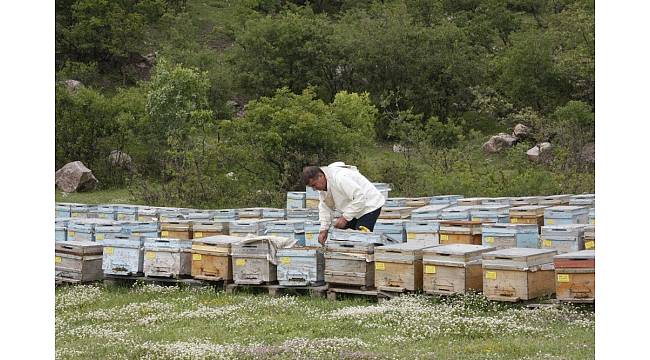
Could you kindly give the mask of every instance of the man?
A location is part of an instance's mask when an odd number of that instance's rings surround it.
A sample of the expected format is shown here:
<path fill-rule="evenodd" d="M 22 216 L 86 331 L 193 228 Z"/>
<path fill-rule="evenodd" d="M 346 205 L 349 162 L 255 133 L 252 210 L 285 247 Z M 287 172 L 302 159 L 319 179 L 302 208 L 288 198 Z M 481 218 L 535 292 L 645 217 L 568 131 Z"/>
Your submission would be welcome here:
<path fill-rule="evenodd" d="M 334 228 L 359 230 L 362 226 L 372 231 L 383 206 L 385 202 L 385 198 L 370 181 L 357 171 L 346 167 L 341 162 L 322 167 L 312 166 L 303 168 L 302 179 L 304 184 L 319 191 L 319 219 L 321 224 L 318 241 L 323 246 L 327 238 L 329 228 L 332 222 L 332 214 L 335 208 L 341 211 L 342 215 L 334 224 Z"/>

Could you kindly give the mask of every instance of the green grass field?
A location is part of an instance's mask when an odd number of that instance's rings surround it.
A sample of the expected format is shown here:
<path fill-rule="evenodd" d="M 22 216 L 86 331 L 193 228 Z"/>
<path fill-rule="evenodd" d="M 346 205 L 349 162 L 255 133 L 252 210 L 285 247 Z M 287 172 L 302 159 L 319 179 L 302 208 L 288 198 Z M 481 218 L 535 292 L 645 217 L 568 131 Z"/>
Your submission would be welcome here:
<path fill-rule="evenodd" d="M 386 359 L 409 358 L 434 359 L 594 359 L 594 312 L 587 309 L 566 305 L 561 307 L 531 310 L 521 306 L 491 302 L 479 295 L 443 299 L 435 297 L 411 296 L 396 299 L 380 304 L 361 299 L 346 299 L 335 302 L 303 296 L 272 297 L 247 293 L 233 295 L 215 291 L 211 288 L 184 288 L 137 284 L 132 287 L 115 287 L 100 285 L 66 286 L 56 289 L 56 359 L 81 359 L 94 358 L 117 359 L 268 359 Z"/>

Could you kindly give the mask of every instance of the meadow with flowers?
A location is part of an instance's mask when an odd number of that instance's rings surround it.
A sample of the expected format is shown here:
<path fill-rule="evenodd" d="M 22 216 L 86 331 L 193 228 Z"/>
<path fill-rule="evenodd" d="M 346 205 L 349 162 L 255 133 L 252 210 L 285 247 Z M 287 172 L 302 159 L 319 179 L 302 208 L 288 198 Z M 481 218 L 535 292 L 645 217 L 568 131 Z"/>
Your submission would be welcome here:
<path fill-rule="evenodd" d="M 446 298 L 417 295 L 405 296 L 380 303 L 358 298 L 351 298 L 335 301 L 299 296 L 274 297 L 246 293 L 228 294 L 209 288 L 187 288 L 136 283 L 132 286 L 85 285 L 65 286 L 56 289 L 56 359 L 63 359 L 289 359 L 593 359 L 595 351 L 595 323 L 593 308 L 574 305 L 529 309 L 521 305 L 488 301 L 480 293 Z"/>

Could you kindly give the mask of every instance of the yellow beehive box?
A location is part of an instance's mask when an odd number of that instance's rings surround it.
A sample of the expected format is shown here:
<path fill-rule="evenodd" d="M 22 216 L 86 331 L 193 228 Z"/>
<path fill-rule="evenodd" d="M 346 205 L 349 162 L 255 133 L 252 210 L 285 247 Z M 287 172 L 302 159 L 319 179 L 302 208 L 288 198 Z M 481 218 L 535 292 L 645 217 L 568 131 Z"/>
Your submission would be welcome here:
<path fill-rule="evenodd" d="M 209 237 L 200 238 L 192 240 L 192 260 L 191 273 L 192 277 L 200 279 L 231 282 L 233 278 L 232 274 L 231 245 L 241 241 L 242 237 L 236 237 L 224 235 L 217 235 Z"/>
<path fill-rule="evenodd" d="M 481 245 L 482 243 L 481 221 L 441 221 L 439 231 L 439 245 L 460 244 L 466 244 Z"/>
<path fill-rule="evenodd" d="M 375 248 L 375 285 L 378 290 L 383 291 L 399 292 L 410 291 L 418 291 L 422 289 L 422 250 L 431 246 L 409 243 L 400 243 Z"/>
<path fill-rule="evenodd" d="M 482 291 L 483 284 L 482 277 L 481 256 L 483 253 L 495 250 L 493 247 L 478 245 L 456 244 L 450 245 L 443 245 L 430 248 L 423 250 L 423 289 L 426 293 L 448 295 L 448 294 L 465 293 L 469 291 Z"/>

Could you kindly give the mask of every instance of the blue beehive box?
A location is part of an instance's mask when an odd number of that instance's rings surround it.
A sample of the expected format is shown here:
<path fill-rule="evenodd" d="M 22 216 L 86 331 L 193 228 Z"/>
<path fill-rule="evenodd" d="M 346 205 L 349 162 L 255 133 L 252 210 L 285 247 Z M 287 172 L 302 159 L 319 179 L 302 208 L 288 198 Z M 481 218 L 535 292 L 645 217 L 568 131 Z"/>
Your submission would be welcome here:
<path fill-rule="evenodd" d="M 456 205 L 461 206 L 470 206 L 481 205 L 485 199 L 489 199 L 485 197 L 472 197 L 470 198 L 464 198 L 458 199 Z"/>
<path fill-rule="evenodd" d="M 67 203 L 55 203 L 55 217 L 58 218 L 70 218 L 71 216 L 71 204 Z"/>
<path fill-rule="evenodd" d="M 581 206 L 572 206 L 569 205 L 565 206 L 554 206 L 544 209 L 544 225 L 554 225 L 577 224 L 588 224 L 589 208 Z"/>
<path fill-rule="evenodd" d="M 58 224 L 55 224 L 55 241 L 65 241 L 67 240 L 66 235 L 66 227 L 62 225 Z"/>
<path fill-rule="evenodd" d="M 482 245 L 495 247 L 498 249 L 502 249 L 515 247 L 524 248 L 539 248 L 539 230 L 537 225 L 533 224 L 486 223 L 482 225 Z"/>
<path fill-rule="evenodd" d="M 91 219 L 77 218 L 69 221 L 67 229 L 67 241 L 95 241 L 95 227 L 98 225 L 109 225 L 115 222 L 111 220 L 101 219 Z"/>
<path fill-rule="evenodd" d="M 540 198 L 539 196 L 526 196 L 524 197 L 512 197 L 510 202 L 510 206 L 515 207 L 533 205 L 538 205 Z"/>
<path fill-rule="evenodd" d="M 389 194 L 389 193 L 392 189 L 390 188 L 390 184 L 384 183 L 372 183 L 377 189 L 384 197 L 386 199 L 388 198 Z"/>
<path fill-rule="evenodd" d="M 591 208 L 590 210 L 589 208 L 589 224 L 595 225 L 595 208 Z"/>
<path fill-rule="evenodd" d="M 263 208 L 262 211 L 262 217 L 263 219 L 284 220 L 286 217 L 286 209 L 274 208 Z"/>
<path fill-rule="evenodd" d="M 568 205 L 568 204 L 570 200 L 571 194 L 559 194 L 561 195 L 556 195 L 544 196 L 540 197 L 539 201 L 539 205 L 555 206 L 564 205 Z"/>
<path fill-rule="evenodd" d="M 378 244 L 383 245 L 400 242 L 385 234 L 374 232 L 366 232 L 349 229 L 339 229 L 333 228 L 329 230 L 328 244 L 339 241 L 340 242 L 356 242 L 368 244 Z"/>
<path fill-rule="evenodd" d="M 320 246 L 320 243 L 318 242 L 318 238 L 320 230 L 320 222 L 313 220 L 308 220 L 304 222 L 305 242 L 305 246 Z"/>
<path fill-rule="evenodd" d="M 511 198 L 509 197 L 496 197 L 494 198 L 486 198 L 482 201 L 481 205 L 511 205 Z"/>
<path fill-rule="evenodd" d="M 305 208 L 306 206 L 306 192 L 287 192 L 287 203 L 286 207 L 287 209 L 294 208 Z"/>
<path fill-rule="evenodd" d="M 277 221 L 271 221 L 267 223 L 266 222 L 265 233 L 267 235 L 284 237 L 297 240 L 296 246 L 305 246 L 305 237 L 304 222 L 299 220 L 279 220 Z"/>
<path fill-rule="evenodd" d="M 475 206 L 452 206 L 442 210 L 441 219 L 444 220 L 449 220 L 468 221 L 472 218 L 470 212 Z"/>
<path fill-rule="evenodd" d="M 175 221 L 182 220 L 186 220 L 187 214 L 180 208 L 176 208 L 164 207 L 159 209 L 159 221 L 162 222 Z"/>
<path fill-rule="evenodd" d="M 262 217 L 262 209 L 264 208 L 258 207 L 256 208 L 246 208 L 236 209 L 240 220 L 247 219 L 261 219 Z"/>
<path fill-rule="evenodd" d="M 542 249 L 553 249 L 557 250 L 559 254 L 576 251 L 583 250 L 585 249 L 584 240 L 584 232 L 587 225 L 585 224 L 566 224 L 564 225 L 555 225 L 543 226 L 541 229 L 541 239 L 540 244 Z"/>
<path fill-rule="evenodd" d="M 70 207 L 70 217 L 73 218 L 87 218 L 91 217 L 89 215 L 90 211 L 95 207 L 91 205 L 81 204 L 71 204 Z"/>
<path fill-rule="evenodd" d="M 90 217 L 110 220 L 116 220 L 116 209 L 114 205 L 108 204 L 102 204 L 98 205 L 92 210 L 89 212 L 94 215 L 90 216 Z"/>
<path fill-rule="evenodd" d="M 295 208 L 292 209 L 287 209 L 286 216 L 287 220 L 303 220 L 305 221 L 310 220 L 319 220 L 319 209 L 301 208 L 303 209 Z"/>
<path fill-rule="evenodd" d="M 401 243 L 406 241 L 406 236 L 404 226 L 404 220 L 384 219 L 378 219 L 374 227 L 373 232 L 376 233 L 383 234 Z"/>
<path fill-rule="evenodd" d="M 474 207 L 470 210 L 471 220 L 474 221 L 488 222 L 499 223 L 509 223 L 509 213 L 510 205 L 504 205 L 494 204 L 492 205 L 479 205 Z"/>
<path fill-rule="evenodd" d="M 432 220 L 441 219 L 443 210 L 451 206 L 450 204 L 435 204 L 426 206 L 413 210 L 410 216 L 411 220 Z"/>
<path fill-rule="evenodd" d="M 104 274 L 117 275 L 135 275 L 143 273 L 144 251 L 144 237 L 117 234 L 106 238 L 103 242 L 103 252 L 102 267 Z"/>
<path fill-rule="evenodd" d="M 205 221 L 209 221 L 214 219 L 215 211 L 213 210 L 190 209 L 189 209 L 188 208 L 187 214 L 185 218 L 189 220 L 195 220 L 199 221 L 203 220 Z"/>
<path fill-rule="evenodd" d="M 419 243 L 425 245 L 439 245 L 439 236 L 440 220 L 411 220 L 405 222 L 404 225 L 406 234 L 407 242 Z"/>
<path fill-rule="evenodd" d="M 212 218 L 216 221 L 227 220 L 232 221 L 239 220 L 236 209 L 217 209 L 219 210 L 214 210 L 214 218 Z"/>
<path fill-rule="evenodd" d="M 128 220 L 129 221 L 137 221 L 138 217 L 137 209 L 138 211 L 138 206 L 134 205 L 126 204 L 114 204 L 115 212 L 115 219 L 122 221 Z"/>
<path fill-rule="evenodd" d="M 319 192 L 316 190 L 308 186 L 306 186 L 305 197 L 306 199 L 310 199 L 315 200 L 319 199 Z"/>
<path fill-rule="evenodd" d="M 160 226 L 159 222 L 155 221 L 130 221 L 122 223 L 122 228 L 123 234 L 128 235 L 139 237 L 152 238 L 158 238 L 160 235 Z"/>
<path fill-rule="evenodd" d="M 595 194 L 578 194 L 580 195 L 575 195 L 571 196 L 569 201 L 569 205 L 582 206 L 593 207 L 595 204 Z"/>
<path fill-rule="evenodd" d="M 419 208 L 425 206 L 430 205 L 431 197 L 418 197 L 414 198 L 406 198 L 404 206 L 409 207 Z"/>
<path fill-rule="evenodd" d="M 292 248 L 278 249 L 276 254 L 278 258 L 277 273 L 277 279 L 280 285 L 285 286 L 315 286 L 324 284 L 324 270 L 325 264 L 324 255 L 321 249 L 310 247 L 296 247 Z"/>
<path fill-rule="evenodd" d="M 440 204 L 457 205 L 458 201 L 463 198 L 463 195 L 438 195 L 430 197 L 430 201 L 429 204 L 433 205 Z"/>
<path fill-rule="evenodd" d="M 234 236 L 246 237 L 249 236 L 259 236 L 264 235 L 265 230 L 266 226 L 270 220 L 248 219 L 240 219 L 240 220 L 229 222 L 229 235 Z"/>
<path fill-rule="evenodd" d="M 118 235 L 123 235 L 123 225 L 121 222 L 113 221 L 111 223 L 103 224 L 95 224 L 94 235 L 95 241 L 102 242 L 107 238 L 112 237 Z"/>
<path fill-rule="evenodd" d="M 137 220 L 140 221 L 159 221 L 159 213 L 160 209 L 156 207 L 155 207 L 138 206 L 137 213 Z"/>
<path fill-rule="evenodd" d="M 405 207 L 406 205 L 406 201 L 407 199 L 402 197 L 399 197 L 395 198 L 387 198 L 383 207 Z"/>

